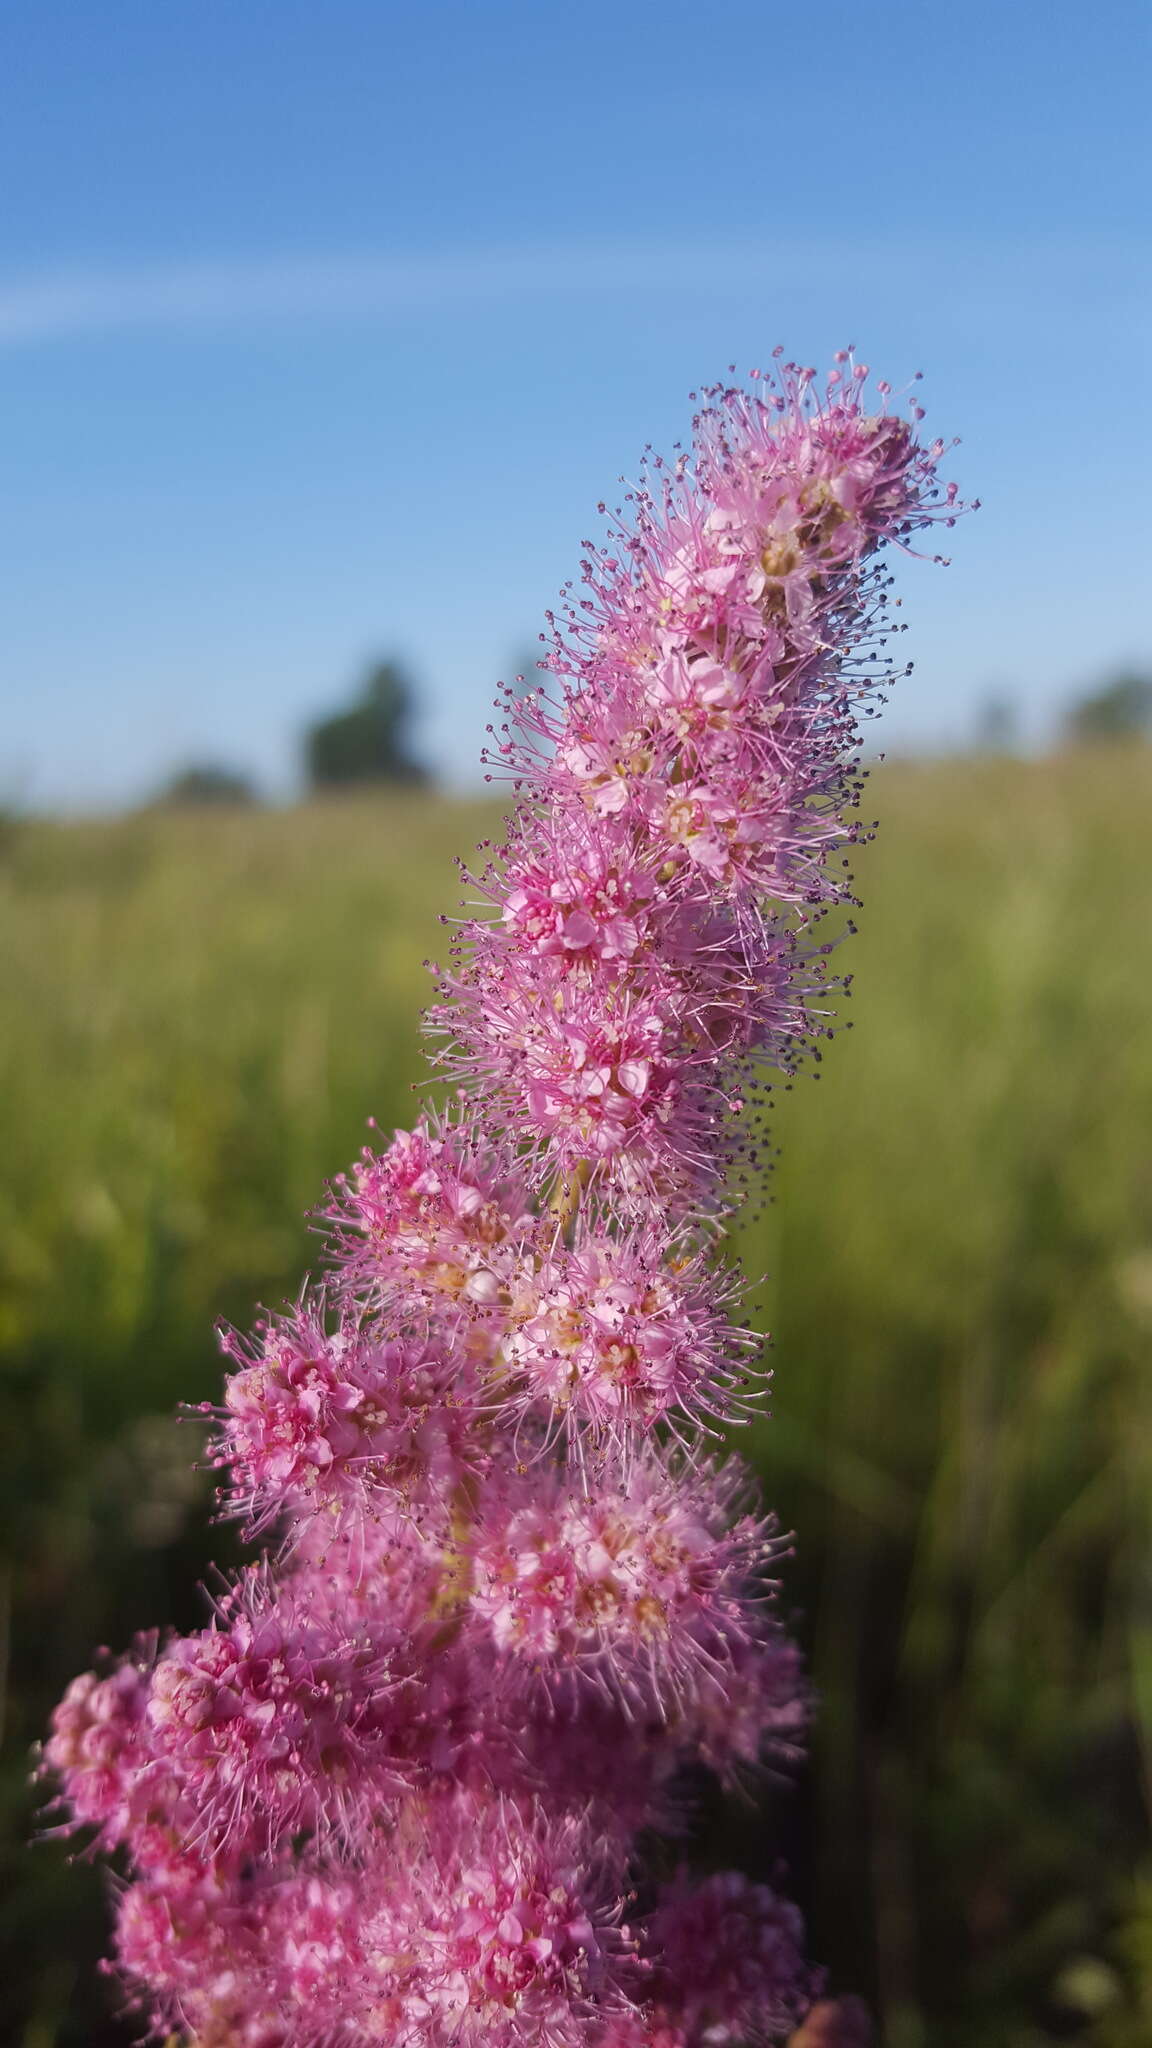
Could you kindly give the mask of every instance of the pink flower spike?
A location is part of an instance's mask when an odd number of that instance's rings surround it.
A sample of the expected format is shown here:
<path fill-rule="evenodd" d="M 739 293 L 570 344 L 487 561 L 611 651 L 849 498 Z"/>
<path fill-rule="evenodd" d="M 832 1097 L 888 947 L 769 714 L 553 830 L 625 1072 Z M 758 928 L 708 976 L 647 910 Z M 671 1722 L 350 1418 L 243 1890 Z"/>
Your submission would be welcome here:
<path fill-rule="evenodd" d="M 208 1453 L 223 1510 L 272 1550 L 218 1595 L 208 1628 L 137 1648 L 75 1681 L 56 1711 L 43 1756 L 61 1823 L 118 1855 L 115 1960 L 152 2036 L 191 2048 L 738 2048 L 867 2038 L 858 2004 L 821 2000 L 795 1907 L 734 1872 L 657 1888 L 653 1840 L 690 1841 L 704 1773 L 729 1790 L 800 1755 L 812 1706 L 800 1656 L 777 1619 L 775 1571 L 787 1548 L 738 1458 L 711 1456 L 707 1443 L 749 1416 L 757 1343 L 738 1320 L 742 1283 L 722 1262 L 721 1227 L 755 1172 L 765 1100 L 833 1031 L 833 947 L 852 907 L 863 728 L 890 680 L 887 549 L 911 554 L 920 534 L 964 509 L 938 472 L 947 451 L 843 350 L 824 382 L 776 349 L 768 369 L 703 393 L 688 449 L 649 461 L 550 619 L 540 687 L 506 692 L 487 763 L 520 797 L 502 845 L 482 850 L 425 1026 L 452 1095 L 335 1179 L 320 1219 L 331 1258 L 326 1280 L 244 1337 L 223 1335 L 228 1371 Z"/>

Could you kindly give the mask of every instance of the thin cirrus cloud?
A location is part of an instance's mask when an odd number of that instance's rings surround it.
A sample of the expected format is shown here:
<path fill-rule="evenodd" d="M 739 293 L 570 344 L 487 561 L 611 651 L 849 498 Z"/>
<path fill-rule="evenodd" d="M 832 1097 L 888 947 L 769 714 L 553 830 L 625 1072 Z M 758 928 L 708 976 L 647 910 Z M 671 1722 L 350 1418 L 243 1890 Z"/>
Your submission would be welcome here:
<path fill-rule="evenodd" d="M 646 245 L 546 246 L 403 255 L 368 254 L 324 257 L 197 260 L 118 267 L 73 265 L 0 279 L 0 344 L 12 345 L 141 329 L 229 328 L 290 319 L 394 318 L 440 304 L 519 294 L 566 294 L 658 288 L 682 289 L 688 279 L 733 276 L 734 252 L 711 243 L 703 247 Z"/>
<path fill-rule="evenodd" d="M 1139 322 L 1136 253 L 1124 239 L 938 236 L 916 247 L 906 234 L 897 240 L 811 237 L 682 243 L 645 240 L 462 249 L 399 254 L 379 252 L 201 259 L 119 265 L 74 262 L 0 277 L 0 348 L 142 331 L 223 333 L 265 325 L 398 320 L 438 307 L 513 298 L 532 299 L 721 292 L 726 301 L 746 287 L 755 292 L 769 285 L 864 303 L 880 282 L 915 275 L 919 286 L 948 292 L 954 322 L 974 327 L 1015 307 L 1030 313 L 1075 305 L 1087 294 L 1110 301 L 1129 324 Z M 956 303 L 957 277 L 965 287 Z"/>
<path fill-rule="evenodd" d="M 808 237 L 802 240 L 682 243 L 555 244 L 403 254 L 376 253 L 185 260 L 117 266 L 75 263 L 0 278 L 0 347 L 138 331 L 229 331 L 266 324 L 399 319 L 437 306 L 494 299 L 696 292 L 714 286 L 730 296 L 734 289 L 786 280 L 789 290 L 866 289 L 893 259 L 906 268 L 912 256 L 906 239 L 898 246 Z M 1041 271 L 1051 271 L 1051 251 L 1016 249 L 993 284 L 998 299 L 1020 281 L 1013 268 L 1018 259 L 1039 256 Z M 938 241 L 915 258 L 922 274 L 925 263 L 964 261 L 964 250 L 943 251 Z M 979 253 L 986 286 L 991 250 L 983 243 Z M 1070 251 L 1060 252 L 1066 273 Z"/>

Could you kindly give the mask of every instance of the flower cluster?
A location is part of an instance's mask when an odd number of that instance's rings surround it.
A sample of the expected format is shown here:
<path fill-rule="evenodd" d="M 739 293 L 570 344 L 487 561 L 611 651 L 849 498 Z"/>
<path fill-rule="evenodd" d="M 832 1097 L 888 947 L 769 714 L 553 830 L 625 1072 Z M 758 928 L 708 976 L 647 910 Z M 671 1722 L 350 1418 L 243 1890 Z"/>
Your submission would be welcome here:
<path fill-rule="evenodd" d="M 612 553 L 587 552 L 584 597 L 572 604 L 548 664 L 563 686 L 559 702 L 539 692 L 520 707 L 495 756 L 530 794 L 500 858 L 475 880 L 494 914 L 467 927 L 434 1024 L 444 1035 L 446 1068 L 514 1124 L 535 1173 L 585 1171 L 611 1210 L 699 1216 L 715 1198 L 735 1145 L 730 1113 L 764 1069 L 791 1070 L 804 1043 L 822 1031 L 826 952 L 811 930 L 819 913 L 845 896 L 841 855 L 859 787 L 858 714 L 888 676 L 877 664 L 888 590 L 876 551 L 955 511 L 955 489 L 935 483 L 939 444 L 923 449 L 910 422 L 864 403 L 864 370 L 843 360 L 818 394 L 810 372 L 786 369 L 778 385 L 757 378 L 752 392 L 719 389 L 696 423 L 695 456 L 632 493 L 634 514 Z"/>
<path fill-rule="evenodd" d="M 648 473 L 554 629 L 549 686 L 518 698 L 493 754 L 522 796 L 504 846 L 475 878 L 480 913 L 465 920 L 428 1023 L 455 1089 L 448 1108 L 364 1155 L 330 1190 L 328 1275 L 290 1310 L 222 1343 L 230 1368 L 210 1439 L 222 1509 L 274 1549 L 225 1588 L 199 1634 L 148 1641 L 69 1688 L 44 1751 L 67 1819 L 121 1859 L 115 1957 L 153 2028 L 204 2048 L 750 2048 L 853 2015 L 820 2001 L 794 1907 L 734 1874 L 656 1884 L 641 1850 L 658 1835 L 687 1844 L 702 1769 L 731 1779 L 796 1753 L 808 1711 L 803 1675 L 773 1605 L 780 1540 L 722 1436 L 755 1397 L 753 1348 L 718 1241 L 736 1159 L 754 1160 L 756 1098 L 827 1030 L 828 908 L 847 900 L 843 863 L 859 788 L 858 722 L 881 683 L 887 585 L 877 554 L 958 509 L 910 419 L 865 396 L 865 371 L 841 357 L 823 388 L 796 366 L 707 396 L 689 456 Z"/>

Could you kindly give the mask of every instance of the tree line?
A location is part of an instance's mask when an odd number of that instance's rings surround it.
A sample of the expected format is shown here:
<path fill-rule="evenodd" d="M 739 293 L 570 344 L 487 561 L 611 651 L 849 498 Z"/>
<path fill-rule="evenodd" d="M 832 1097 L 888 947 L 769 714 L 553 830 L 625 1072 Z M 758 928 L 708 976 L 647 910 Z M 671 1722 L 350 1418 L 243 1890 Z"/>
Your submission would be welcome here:
<path fill-rule="evenodd" d="M 430 786 L 434 776 L 413 745 L 412 730 L 419 704 L 419 689 L 409 669 L 396 657 L 373 661 L 346 706 L 310 722 L 301 739 L 301 765 L 306 791 L 315 795 L 375 787 L 416 789 Z M 1061 745 L 1094 747 L 1129 743 L 1152 738 L 1152 674 L 1128 668 L 1107 677 L 1065 708 L 1058 730 Z M 161 792 L 159 801 L 192 805 L 249 803 L 260 800 L 256 783 L 247 774 L 218 762 L 193 762 L 173 776 Z M 981 725 L 977 746 L 1008 747 L 1014 723 L 1010 707 L 998 698 Z"/>
<path fill-rule="evenodd" d="M 432 774 L 413 748 L 412 727 L 418 704 L 418 691 L 410 672 L 397 658 L 385 658 L 371 664 L 349 704 L 308 724 L 301 742 L 301 765 L 307 790 L 314 794 L 374 786 L 418 788 L 429 785 Z M 257 802 L 259 793 L 251 777 L 222 763 L 195 762 L 175 773 L 160 795 L 164 802 L 194 804 Z"/>

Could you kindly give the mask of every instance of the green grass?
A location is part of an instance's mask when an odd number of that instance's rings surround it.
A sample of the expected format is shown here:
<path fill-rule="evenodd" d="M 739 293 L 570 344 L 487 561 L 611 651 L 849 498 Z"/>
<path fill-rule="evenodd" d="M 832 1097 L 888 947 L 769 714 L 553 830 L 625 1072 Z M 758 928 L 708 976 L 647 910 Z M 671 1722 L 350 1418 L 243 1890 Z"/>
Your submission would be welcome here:
<path fill-rule="evenodd" d="M 852 1023 L 781 1105 L 775 1202 L 740 1232 L 775 1344 L 773 1413 L 752 1446 L 798 1551 L 784 1597 L 799 1613 L 823 1700 L 813 1773 L 784 1817 L 821 1955 L 882 2005 L 886 2048 L 1033 2048 L 1059 2038 L 1130 2048 L 1152 2037 L 1152 1868 L 1144 1865 L 1152 1739 L 1152 1585 L 1148 1515 L 1152 1310 L 1152 931 L 1145 903 L 1152 845 L 1152 756 L 1143 753 L 884 769 L 868 792 L 884 830 L 858 866 L 866 907 L 852 952 Z M 219 1376 L 211 1325 L 293 1294 L 313 1251 L 303 1214 L 363 1141 L 365 1119 L 410 1120 L 426 955 L 444 951 L 436 914 L 456 904 L 452 858 L 493 825 L 490 810 L 402 798 L 281 813 L 148 814 L 107 824 L 17 826 L 0 849 L 0 1082 L 8 1112 L 0 1172 L 0 1492 L 6 1655 L 5 2021 L 21 2048 L 120 2040 L 90 1969 L 100 1941 L 98 1887 L 51 1848 L 27 1856 L 24 1759 L 53 1694 L 101 1642 L 168 1618 L 191 1623 L 206 1557 L 225 1548 L 174 1404 L 211 1394 Z M 758 1827 L 749 1815 L 725 1843 L 758 1860 Z"/>

